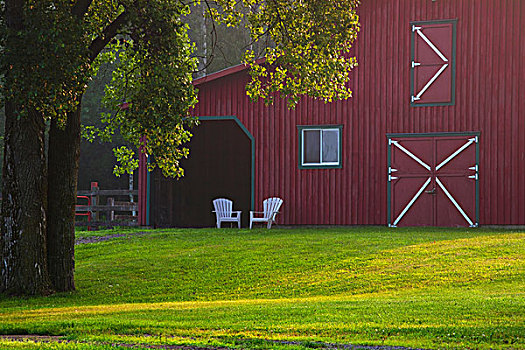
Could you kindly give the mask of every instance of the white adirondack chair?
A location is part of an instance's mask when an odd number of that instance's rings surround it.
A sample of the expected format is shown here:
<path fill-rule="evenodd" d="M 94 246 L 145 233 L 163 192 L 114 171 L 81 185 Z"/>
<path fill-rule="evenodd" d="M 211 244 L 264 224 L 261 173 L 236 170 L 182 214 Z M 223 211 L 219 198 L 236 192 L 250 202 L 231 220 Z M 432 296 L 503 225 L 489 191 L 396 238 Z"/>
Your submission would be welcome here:
<path fill-rule="evenodd" d="M 232 211 L 233 202 L 231 200 L 224 198 L 218 198 L 214 200 L 213 199 L 214 211 L 213 211 L 216 215 L 216 220 L 217 228 L 221 228 L 221 222 L 237 222 L 239 228 L 241 228 L 241 211 Z"/>
<path fill-rule="evenodd" d="M 283 202 L 282 198 L 273 197 L 263 200 L 263 212 L 250 211 L 250 230 L 254 222 L 267 222 L 267 228 L 270 229 L 272 225 L 275 221 L 275 218 Z M 255 217 L 254 214 L 263 214 L 263 217 Z"/>

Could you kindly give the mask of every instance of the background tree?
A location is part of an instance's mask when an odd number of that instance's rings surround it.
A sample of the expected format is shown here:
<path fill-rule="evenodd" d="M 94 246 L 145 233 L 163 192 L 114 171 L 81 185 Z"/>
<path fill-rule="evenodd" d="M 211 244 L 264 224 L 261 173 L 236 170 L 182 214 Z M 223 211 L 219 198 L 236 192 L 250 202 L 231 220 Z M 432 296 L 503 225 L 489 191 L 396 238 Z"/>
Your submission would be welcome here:
<path fill-rule="evenodd" d="M 118 133 L 110 143 L 100 139 L 93 140 L 81 139 L 77 190 L 90 190 L 90 182 L 97 181 L 101 189 L 126 189 L 129 185 L 129 179 L 126 175 L 118 177 L 113 174 L 113 170 L 115 163 L 115 157 L 112 150 L 115 148 L 127 144 Z M 103 64 L 100 68 L 96 76 L 89 82 L 88 87 L 82 99 L 81 114 L 81 122 L 83 126 L 93 126 L 99 129 L 103 127 L 101 120 L 101 113 L 106 113 L 101 101 L 104 96 L 104 90 L 106 85 L 110 82 L 114 66 L 109 64 Z"/>
<path fill-rule="evenodd" d="M 151 167 L 159 166 L 166 176 L 183 176 L 178 160 L 189 154 L 184 145 L 190 138 L 189 129 L 197 123 L 187 112 L 197 101 L 191 78 L 197 64 L 187 34 L 188 26 L 183 20 L 189 13 L 189 5 L 178 0 L 54 0 L 7 0 L 0 3 L 3 23 L 0 44 L 3 49 L 0 66 L 3 75 L 2 94 L 5 101 L 6 122 L 2 212 L 3 218 L 0 242 L 2 264 L 0 291 L 7 294 L 43 294 L 74 289 L 74 220 L 80 137 L 80 105 L 88 82 L 103 60 L 117 63 L 103 103 L 112 111 L 104 116 L 105 128 L 97 134 L 106 139 L 117 131 L 136 148 L 155 157 Z M 289 0 L 219 0 L 205 2 L 209 21 L 230 26 L 247 25 L 252 41 L 261 43 L 261 56 L 250 46 L 244 59 L 251 67 L 252 80 L 247 92 L 253 99 L 264 98 L 268 103 L 277 95 L 288 98 L 289 105 L 294 107 L 301 95 L 306 94 L 329 101 L 350 96 L 348 88 L 349 72 L 356 62 L 348 54 L 359 27 L 356 12 L 357 0 L 332 1 L 310 0 L 299 1 Z M 44 139 L 46 120 L 50 122 L 46 175 Z M 120 108 L 127 101 L 129 109 Z M 95 135 L 95 129 L 85 133 Z"/>

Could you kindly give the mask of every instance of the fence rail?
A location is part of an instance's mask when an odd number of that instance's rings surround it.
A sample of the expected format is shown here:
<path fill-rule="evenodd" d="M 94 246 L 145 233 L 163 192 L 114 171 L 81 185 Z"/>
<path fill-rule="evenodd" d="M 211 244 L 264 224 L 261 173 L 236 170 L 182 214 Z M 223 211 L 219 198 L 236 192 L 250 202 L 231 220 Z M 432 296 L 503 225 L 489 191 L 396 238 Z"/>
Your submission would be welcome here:
<path fill-rule="evenodd" d="M 131 194 L 135 196 L 139 195 L 138 194 L 138 190 L 81 190 L 77 191 L 77 196 L 126 196 Z"/>
<path fill-rule="evenodd" d="M 130 203 L 127 205 L 113 205 L 109 204 L 105 205 L 77 205 L 76 210 L 78 212 L 85 212 L 89 211 L 93 212 L 97 212 L 120 211 L 138 211 L 138 204 L 136 203 Z"/>
<path fill-rule="evenodd" d="M 106 221 L 92 221 L 88 222 L 84 221 L 85 222 L 76 222 L 75 224 L 78 228 L 78 226 L 83 227 L 88 227 L 90 231 L 94 228 L 105 227 L 134 227 L 138 226 L 138 223 L 131 221 L 114 221 L 110 222 Z"/>
<path fill-rule="evenodd" d="M 87 217 L 88 220 L 76 221 L 75 226 L 87 226 L 89 230 L 98 227 L 133 226 L 138 226 L 138 213 L 139 209 L 138 198 L 138 190 L 100 190 L 97 182 L 91 182 L 91 190 L 85 190 L 77 191 L 77 198 L 76 213 L 77 217 Z M 113 197 L 125 197 L 127 201 L 117 200 Z M 106 197 L 106 204 L 101 204 L 102 197 Z"/>

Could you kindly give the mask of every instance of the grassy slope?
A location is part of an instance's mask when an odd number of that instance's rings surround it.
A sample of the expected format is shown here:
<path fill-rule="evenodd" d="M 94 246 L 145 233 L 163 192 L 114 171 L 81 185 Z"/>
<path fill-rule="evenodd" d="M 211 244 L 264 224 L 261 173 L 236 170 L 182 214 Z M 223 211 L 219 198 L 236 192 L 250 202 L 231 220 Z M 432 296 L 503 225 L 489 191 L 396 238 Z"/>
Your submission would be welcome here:
<path fill-rule="evenodd" d="M 212 343 L 244 347 L 294 347 L 252 340 L 258 338 L 264 339 L 385 344 L 426 347 L 525 348 L 525 233 L 507 231 L 434 229 L 359 228 L 272 230 L 181 230 L 159 231 L 141 236 L 131 235 L 105 242 L 77 246 L 77 293 L 22 300 L 0 300 L 0 333 L 62 334 L 78 340 L 102 340 L 127 343 Z"/>

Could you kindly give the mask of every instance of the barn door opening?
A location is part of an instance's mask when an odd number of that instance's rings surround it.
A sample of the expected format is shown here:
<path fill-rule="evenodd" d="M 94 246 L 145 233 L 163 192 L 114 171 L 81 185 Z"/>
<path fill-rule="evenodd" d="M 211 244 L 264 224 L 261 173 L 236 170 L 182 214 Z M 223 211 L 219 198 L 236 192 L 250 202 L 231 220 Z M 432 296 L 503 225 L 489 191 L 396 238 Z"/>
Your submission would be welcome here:
<path fill-rule="evenodd" d="M 479 133 L 462 134 L 454 133 L 442 133 L 438 134 L 388 134 L 388 220 L 389 226 L 446 226 L 451 227 L 462 226 L 477 227 L 479 220 L 479 173 Z"/>
<path fill-rule="evenodd" d="M 215 225 L 215 216 L 213 212 L 212 200 L 219 197 L 230 198 L 234 203 L 234 210 L 243 210 L 242 223 L 248 223 L 249 211 L 252 207 L 253 138 L 250 134 L 235 117 L 200 118 L 201 124 L 192 130 L 193 137 L 188 145 L 190 152 L 189 158 L 182 161 L 181 165 L 184 169 L 184 177 L 178 180 L 164 178 L 157 170 L 154 176 L 154 182 L 152 187 L 151 214 L 152 225 L 158 227 L 211 227 Z"/>

